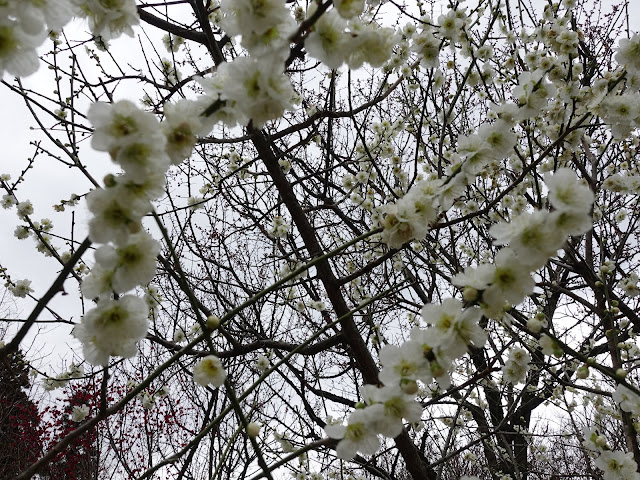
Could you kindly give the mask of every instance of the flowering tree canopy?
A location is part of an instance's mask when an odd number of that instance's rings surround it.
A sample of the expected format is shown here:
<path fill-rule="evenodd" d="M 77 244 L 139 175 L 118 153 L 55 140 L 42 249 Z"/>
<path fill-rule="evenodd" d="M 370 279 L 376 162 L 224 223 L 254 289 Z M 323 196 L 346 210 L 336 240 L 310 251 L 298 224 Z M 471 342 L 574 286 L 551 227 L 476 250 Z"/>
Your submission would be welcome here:
<path fill-rule="evenodd" d="M 0 65 L 6 97 L 21 98 L 37 125 L 29 157 L 0 172 L 5 214 L 15 223 L 15 241 L 34 241 L 42 271 L 57 272 L 50 286 L 42 289 L 17 268 L 1 270 L 7 288 L 29 312 L 7 327 L 0 361 L 8 362 L 24 344 L 48 341 L 35 330 L 44 324 L 65 336 L 65 363 L 34 370 L 45 390 L 74 386 L 73 403 L 66 400 L 64 431 L 21 468 L 18 480 L 41 474 L 68 448 L 80 448 L 90 472 L 105 478 L 237 478 L 528 479 L 568 477 L 640 480 L 639 298 L 640 146 L 640 34 L 633 31 L 628 2 L 608 5 L 598 0 L 424 0 L 402 2 L 374 0 L 188 0 L 151 3 L 131 0 L 11 0 L 0 2 Z M 60 199 L 52 205 L 36 201 L 43 188 L 34 173 L 46 166 L 61 177 L 48 179 Z M 61 309 L 54 305 L 61 292 L 74 298 Z M 81 384 L 91 385 L 92 396 L 78 396 Z M 79 447 L 78 438 L 91 438 L 91 445 Z"/>

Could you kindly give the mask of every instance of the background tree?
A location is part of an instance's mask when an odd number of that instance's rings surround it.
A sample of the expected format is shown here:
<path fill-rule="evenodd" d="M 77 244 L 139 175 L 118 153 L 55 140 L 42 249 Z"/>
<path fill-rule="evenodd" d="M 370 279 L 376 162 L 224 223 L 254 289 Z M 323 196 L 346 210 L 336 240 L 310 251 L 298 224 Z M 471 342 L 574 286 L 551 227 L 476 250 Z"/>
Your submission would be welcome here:
<path fill-rule="evenodd" d="M 1 434 L 0 449 L 0 478 L 12 478 L 16 476 L 41 455 L 42 451 L 42 443 L 40 425 L 40 413 L 36 405 L 29 397 L 28 393 L 31 382 L 29 375 L 29 366 L 20 351 L 3 358 L 0 364 L 0 430 Z"/>

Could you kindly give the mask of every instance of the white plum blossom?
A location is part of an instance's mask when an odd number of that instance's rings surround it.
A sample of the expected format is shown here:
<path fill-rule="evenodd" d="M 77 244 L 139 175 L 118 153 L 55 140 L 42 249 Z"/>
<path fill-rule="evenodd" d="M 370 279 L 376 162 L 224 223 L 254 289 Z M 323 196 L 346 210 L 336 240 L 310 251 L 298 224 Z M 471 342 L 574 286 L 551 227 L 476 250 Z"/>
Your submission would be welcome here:
<path fill-rule="evenodd" d="M 533 292 L 535 284 L 527 268 L 527 264 L 520 261 L 522 257 L 518 255 L 515 251 L 509 248 L 504 248 L 498 252 L 495 258 L 495 269 L 491 281 L 491 285 L 483 294 L 483 300 L 488 303 L 497 298 L 500 298 L 515 305 L 522 301 L 525 296 Z"/>
<path fill-rule="evenodd" d="M 268 233 L 272 236 L 276 238 L 286 238 L 290 230 L 290 226 L 282 217 L 278 215 L 273 218 L 272 222 L 272 226 L 269 228 Z"/>
<path fill-rule="evenodd" d="M 72 0 L 77 14 L 88 18 L 90 28 L 94 35 L 102 37 L 105 42 L 116 38 L 123 34 L 133 37 L 134 33 L 132 27 L 139 24 L 140 20 L 137 11 L 135 0 Z"/>
<path fill-rule="evenodd" d="M 289 37 L 295 32 L 296 24 L 283 0 L 221 0 L 220 7 L 224 15 L 220 20 L 221 27 L 231 36 L 242 35 L 241 45 L 253 55 L 267 54 L 277 57 L 282 62 L 288 54 Z"/>
<path fill-rule="evenodd" d="M 72 7 L 69 0 L 12 0 L 3 2 L 0 7 L 0 16 L 6 16 L 15 21 L 24 32 L 30 35 L 36 35 L 45 31 L 45 23 L 48 30 L 58 31 L 72 18 Z"/>
<path fill-rule="evenodd" d="M 516 142 L 517 138 L 511 131 L 512 125 L 503 120 L 497 120 L 493 125 L 481 125 L 477 133 L 469 136 L 462 136 L 458 138 L 458 153 L 465 158 L 462 168 L 464 173 L 468 176 L 470 182 L 474 181 L 474 177 L 484 170 L 490 161 L 505 158 L 511 153 Z"/>
<path fill-rule="evenodd" d="M 505 303 L 512 305 L 517 305 L 528 295 L 532 293 L 535 285 L 530 273 L 530 266 L 521 262 L 522 256 L 517 255 L 511 248 L 502 248 L 495 257 L 495 265 L 482 264 L 477 267 L 467 267 L 463 273 L 455 275 L 451 283 L 460 287 L 470 287 L 483 292 L 480 305 L 486 316 L 499 318 L 503 315 Z"/>
<path fill-rule="evenodd" d="M 441 41 L 432 33 L 431 29 L 426 26 L 424 26 L 421 32 L 413 36 L 412 50 L 416 52 L 421 57 L 421 64 L 428 68 L 437 68 L 439 64 L 439 57 L 441 45 Z"/>
<path fill-rule="evenodd" d="M 612 96 L 610 95 L 606 96 L 600 104 L 598 110 L 599 115 L 610 125 L 613 133 L 616 138 L 622 138 L 629 135 L 633 129 L 639 127 L 640 117 L 640 100 L 636 94 L 628 93 L 623 93 L 625 94 Z"/>
<path fill-rule="evenodd" d="M 478 324 L 483 312 L 479 308 L 473 307 L 464 309 L 461 301 L 451 298 L 443 299 L 441 305 L 428 304 L 423 307 L 421 312 L 423 320 L 431 326 L 430 330 L 433 340 L 433 347 L 437 347 L 442 354 L 451 358 L 456 358 L 463 355 L 467 350 L 467 345 L 472 344 L 478 348 L 484 345 L 487 337 L 486 333 Z"/>
<path fill-rule="evenodd" d="M 111 296 L 113 289 L 113 278 L 114 270 L 108 266 L 104 266 L 97 262 L 92 268 L 90 274 L 83 278 L 81 286 L 81 292 L 85 298 L 93 299 L 101 297 L 108 298 Z"/>
<path fill-rule="evenodd" d="M 497 224 L 491 227 L 489 232 L 495 239 L 495 245 L 502 245 L 508 244 L 518 258 L 519 263 L 528 265 L 534 270 L 544 265 L 562 246 L 566 240 L 566 235 L 552 222 L 548 212 L 542 211 L 535 211 L 517 216 L 510 221 Z"/>
<path fill-rule="evenodd" d="M 411 240 L 424 240 L 429 229 L 429 225 L 436 217 L 437 213 L 435 196 L 431 196 L 425 192 L 431 190 L 431 185 L 427 182 L 419 182 L 406 195 L 395 202 L 386 205 L 381 208 L 381 212 L 384 213 L 382 239 L 389 247 L 399 249 L 404 244 Z M 439 191 L 435 187 L 434 192 Z"/>
<path fill-rule="evenodd" d="M 419 380 L 428 385 L 434 379 L 438 382 L 439 386 L 444 389 L 449 388 L 451 381 L 450 375 L 452 356 L 449 355 L 440 348 L 432 348 L 438 341 L 433 337 L 437 336 L 433 328 L 427 329 L 422 329 L 418 327 L 413 327 L 410 333 L 410 341 L 406 342 L 401 346 L 403 350 L 409 345 L 417 344 L 422 352 L 423 363 L 423 367 L 420 371 L 421 376 L 415 377 Z"/>
<path fill-rule="evenodd" d="M 32 205 L 31 201 L 27 200 L 25 200 L 25 201 L 17 203 L 17 214 L 19 218 L 23 220 L 28 216 L 34 213 L 33 205 Z"/>
<path fill-rule="evenodd" d="M 200 102 L 193 101 L 185 99 L 182 99 L 176 103 L 167 103 L 164 107 L 165 120 L 160 124 L 166 138 L 166 151 L 170 159 L 172 164 L 176 165 L 190 156 L 198 136 L 203 136 L 209 133 L 213 127 L 213 122 L 211 118 L 201 115 L 202 111 L 202 106 Z"/>
<path fill-rule="evenodd" d="M 390 438 L 393 438 L 400 434 L 403 428 L 403 419 L 410 423 L 415 423 L 420 421 L 422 413 L 422 406 L 416 401 L 412 395 L 406 394 L 395 386 L 387 386 L 379 388 L 372 385 L 364 385 L 361 389 L 361 393 L 368 405 L 365 410 L 369 410 L 368 413 L 372 419 L 371 427 L 378 433 Z"/>
<path fill-rule="evenodd" d="M 12 207 L 17 204 L 17 201 L 14 195 L 10 194 L 6 194 L 2 196 L 2 200 L 0 204 L 4 209 L 8 209 Z"/>
<path fill-rule="evenodd" d="M 637 274 L 635 272 L 631 272 L 627 277 L 623 278 L 616 284 L 617 288 L 623 290 L 624 294 L 629 297 L 635 297 L 640 295 L 640 288 L 638 284 L 639 279 Z"/>
<path fill-rule="evenodd" d="M 380 445 L 379 439 L 376 433 L 372 428 L 373 416 L 375 412 L 365 410 L 355 410 L 349 416 L 347 425 L 337 424 L 326 424 L 325 431 L 330 438 L 339 439 L 336 451 L 338 458 L 345 459 L 352 459 L 359 452 L 365 455 L 371 455 L 377 452 Z"/>
<path fill-rule="evenodd" d="M 137 342 L 146 336 L 148 324 L 147 319 L 148 309 L 144 300 L 132 295 L 126 295 L 117 300 L 99 300 L 97 307 L 87 312 L 84 316 L 81 323 L 74 328 L 73 335 L 82 343 L 85 360 L 94 365 L 107 365 L 110 356 L 133 357 L 137 351 Z"/>
<path fill-rule="evenodd" d="M 142 397 L 141 404 L 144 409 L 148 410 L 152 409 L 155 405 L 155 397 L 147 392 L 143 392 Z"/>
<path fill-rule="evenodd" d="M 328 67 L 332 69 L 337 69 L 344 63 L 348 55 L 349 49 L 349 41 L 350 37 L 346 30 L 346 23 L 334 10 L 330 10 L 322 15 L 315 23 L 312 30 L 305 41 L 305 48 L 309 55 L 319 60 Z"/>
<path fill-rule="evenodd" d="M 221 23 L 229 35 L 244 35 L 249 32 L 255 32 L 259 34 L 263 34 L 282 21 L 282 18 L 290 15 L 283 0 L 222 0 L 220 3 L 220 8 L 225 15 Z"/>
<path fill-rule="evenodd" d="M 603 471 L 605 480 L 640 480 L 640 473 L 637 472 L 637 466 L 632 453 L 619 451 L 603 451 L 600 455 L 594 462 L 596 467 Z"/>
<path fill-rule="evenodd" d="M 14 231 L 14 235 L 17 239 L 21 240 L 25 239 L 29 237 L 31 233 L 28 227 L 26 226 L 18 225 Z"/>
<path fill-rule="evenodd" d="M 268 369 L 270 364 L 269 360 L 265 355 L 259 354 L 256 359 L 254 363 L 254 367 L 260 372 L 264 372 Z"/>
<path fill-rule="evenodd" d="M 0 7 L 0 78 L 7 72 L 12 75 L 19 76 L 27 76 L 37 72 L 40 63 L 36 49 L 40 46 L 46 37 L 42 20 L 21 18 L 17 15 L 12 15 L 18 8 Z M 13 2 L 15 7 L 19 6 L 17 2 Z M 7 9 L 14 10 L 14 12 L 6 11 Z"/>
<path fill-rule="evenodd" d="M 153 278 L 156 268 L 156 257 L 160 249 L 160 244 L 147 233 L 143 231 L 139 233 L 130 235 L 127 242 L 116 247 L 105 245 L 97 249 L 95 254 L 96 264 L 93 268 L 91 274 L 83 279 L 82 291 L 87 298 L 95 298 L 112 292 L 123 293 L 134 288 L 139 285 L 145 285 Z"/>
<path fill-rule="evenodd" d="M 261 128 L 266 121 L 280 117 L 287 109 L 291 108 L 294 94 L 290 79 L 284 72 L 282 63 L 275 61 L 267 56 L 258 58 L 248 57 L 240 57 L 231 62 L 226 62 L 219 66 L 216 75 L 222 85 L 220 92 L 220 99 L 226 101 L 228 109 L 237 110 L 237 123 L 243 123 L 244 118 L 251 119 L 255 128 Z"/>
<path fill-rule="evenodd" d="M 408 341 L 403 344 L 402 348 L 394 345 L 387 345 L 383 346 L 380 352 L 380 361 L 382 368 L 379 375 L 382 382 L 386 385 L 396 385 L 403 381 L 413 381 L 420 379 L 428 383 L 431 381 L 431 377 L 428 365 L 424 357 L 424 348 L 422 344 L 414 341 Z"/>
<path fill-rule="evenodd" d="M 124 292 L 133 288 L 137 285 L 144 285 L 150 282 L 155 274 L 156 268 L 156 258 L 160 250 L 160 244 L 147 233 L 143 231 L 129 237 L 128 243 L 115 248 L 116 266 L 113 278 L 113 283 L 114 289 L 118 292 Z M 96 259 L 98 256 L 98 252 L 96 252 Z M 110 247 L 100 247 L 105 249 Z"/>
<path fill-rule="evenodd" d="M 174 331 L 173 341 L 176 343 L 180 343 L 184 342 L 187 338 L 185 333 L 183 329 L 179 327 Z"/>
<path fill-rule="evenodd" d="M 630 175 L 614 174 L 605 179 L 602 186 L 605 189 L 613 192 L 627 194 L 640 194 L 640 175 Z"/>
<path fill-rule="evenodd" d="M 511 361 L 507 361 L 502 368 L 503 378 L 504 382 L 514 384 L 520 383 L 524 382 L 529 369 L 525 366 L 523 366 Z"/>
<path fill-rule="evenodd" d="M 14 284 L 7 286 L 8 289 L 15 297 L 24 298 L 28 295 L 34 291 L 30 286 L 32 282 L 26 279 L 16 281 Z"/>
<path fill-rule="evenodd" d="M 357 18 L 349 22 L 349 27 L 351 38 L 349 45 L 350 49 L 346 62 L 351 69 L 358 69 L 365 63 L 369 64 L 373 67 L 380 67 L 390 58 L 394 44 L 396 43 L 396 36 L 393 29 L 380 27 L 373 23 L 364 23 Z"/>
<path fill-rule="evenodd" d="M 89 415 L 90 411 L 90 406 L 84 404 L 80 406 L 74 406 L 71 413 L 71 421 L 78 423 L 82 421 Z"/>
<path fill-rule="evenodd" d="M 465 24 L 464 18 L 460 18 L 457 11 L 452 9 L 448 11 L 445 15 L 440 15 L 437 20 L 439 27 L 439 34 L 443 37 L 455 41 L 459 39 L 463 32 L 463 28 Z"/>
<path fill-rule="evenodd" d="M 284 435 L 279 433 L 275 431 L 274 430 L 273 435 L 275 439 L 280 445 L 281 448 L 284 453 L 290 453 L 295 451 L 295 447 L 292 444 L 288 439 L 286 433 Z"/>
<path fill-rule="evenodd" d="M 524 382 L 529 369 L 529 364 L 531 360 L 531 357 L 528 351 L 522 348 L 512 348 L 509 352 L 509 357 L 502 369 L 504 382 L 516 384 L 517 383 Z"/>
<path fill-rule="evenodd" d="M 559 168 L 552 175 L 548 173 L 544 175 L 544 179 L 545 183 L 549 189 L 549 200 L 552 206 L 560 210 L 588 213 L 594 200 L 594 194 L 587 185 L 580 182 L 574 171 L 568 168 Z"/>
<path fill-rule="evenodd" d="M 364 10 L 365 4 L 365 0 L 334 0 L 333 4 L 342 18 L 350 19 L 361 14 Z"/>
<path fill-rule="evenodd" d="M 561 357 L 563 352 L 559 345 L 555 341 L 555 340 L 546 334 L 542 334 L 539 339 L 539 343 L 543 353 L 546 355 L 550 356 L 552 355 L 557 357 Z"/>
<path fill-rule="evenodd" d="M 109 152 L 114 159 L 118 150 L 124 143 L 142 141 L 146 138 L 152 138 L 155 142 L 155 137 L 158 133 L 158 122 L 155 116 L 140 109 L 133 102 L 126 100 L 121 100 L 113 103 L 97 102 L 93 103 L 89 109 L 87 116 L 94 128 L 91 144 L 94 149 Z"/>
<path fill-rule="evenodd" d="M 126 171 L 127 177 L 135 183 L 140 184 L 144 183 L 146 178 L 154 171 L 166 171 L 171 161 L 165 151 L 165 147 L 166 139 L 159 129 L 153 134 L 142 137 L 138 137 L 128 142 L 120 143 L 113 158 L 114 162 L 118 164 Z"/>
<path fill-rule="evenodd" d="M 631 71 L 635 73 L 640 72 L 640 33 L 635 33 L 631 38 L 627 39 L 621 38 L 615 58 L 618 63 L 626 66 Z"/>
<path fill-rule="evenodd" d="M 195 382 L 203 386 L 206 386 L 212 384 L 217 387 L 223 385 L 226 378 L 226 373 L 219 358 L 214 355 L 208 355 L 199 361 L 195 366 L 193 372 L 193 377 Z"/>
<path fill-rule="evenodd" d="M 621 384 L 618 384 L 615 391 L 613 393 L 613 400 L 620 405 L 620 408 L 624 411 L 629 412 L 636 416 L 640 415 L 640 397 L 635 393 L 625 386 Z"/>
<path fill-rule="evenodd" d="M 104 243 L 112 241 L 118 244 L 126 243 L 130 235 L 141 230 L 140 221 L 143 215 L 150 211 L 151 205 L 148 200 L 137 198 L 131 195 L 130 191 L 119 185 L 111 188 L 97 189 L 86 196 L 87 206 L 93 215 L 89 222 L 89 236 L 93 242 Z"/>
<path fill-rule="evenodd" d="M 583 436 L 584 440 L 582 443 L 587 449 L 593 452 L 601 452 L 604 448 L 608 448 L 607 441 L 605 437 L 599 433 L 596 427 L 584 427 L 583 432 Z"/>

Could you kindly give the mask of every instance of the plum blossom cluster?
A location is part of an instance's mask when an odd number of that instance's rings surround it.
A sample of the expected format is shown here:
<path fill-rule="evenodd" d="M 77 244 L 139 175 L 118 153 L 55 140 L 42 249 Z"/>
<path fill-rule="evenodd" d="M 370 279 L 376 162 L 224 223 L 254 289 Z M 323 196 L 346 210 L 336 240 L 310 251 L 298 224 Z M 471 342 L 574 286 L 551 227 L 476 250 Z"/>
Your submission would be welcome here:
<path fill-rule="evenodd" d="M 364 6 L 364 2 L 347 1 L 338 3 L 334 2 L 335 8 L 324 13 L 315 23 L 305 42 L 305 47 L 311 56 L 319 60 L 329 68 L 336 69 L 345 63 L 352 69 L 359 69 L 365 62 L 374 67 L 379 67 L 386 63 L 391 56 L 393 47 L 397 42 L 396 34 L 393 29 L 380 27 L 373 23 L 364 22 L 358 18 Z M 312 4 L 307 16 L 311 16 L 315 12 L 316 4 Z"/>
<path fill-rule="evenodd" d="M 104 42 L 114 39 L 123 34 L 133 36 L 133 31 L 132 27 L 138 24 L 140 20 L 137 11 L 135 0 L 111 0 L 107 2 L 100 0 L 71 0 L 76 15 L 88 18 L 90 31 L 95 35 L 101 37 Z"/>
<path fill-rule="evenodd" d="M 146 334 L 148 310 L 146 301 L 133 295 L 119 296 L 139 286 L 147 284 L 155 274 L 156 258 L 161 246 L 142 228 L 142 217 L 153 209 L 150 202 L 162 194 L 165 181 L 164 174 L 172 161 L 167 149 L 167 136 L 154 115 L 144 112 L 126 99 L 112 104 L 97 102 L 91 106 L 88 116 L 95 128 L 91 143 L 94 149 L 108 152 L 112 160 L 122 168 L 123 174 L 106 176 L 105 188 L 93 190 L 87 197 L 87 205 L 93 216 L 89 222 L 89 237 L 93 242 L 104 244 L 95 251 L 96 264 L 81 286 L 83 295 L 98 302 L 97 307 L 86 313 L 81 324 L 74 329 L 74 335 L 82 342 L 85 359 L 94 364 L 106 365 L 111 355 L 130 357 L 136 354 L 136 343 Z"/>
<path fill-rule="evenodd" d="M 412 395 L 406 393 L 394 386 L 385 386 L 380 388 L 370 385 L 365 385 L 360 389 L 365 402 L 362 408 L 354 410 L 350 415 L 346 426 L 338 423 L 329 423 L 324 427 L 328 436 L 335 439 L 340 439 L 336 448 L 337 457 L 344 459 L 351 459 L 359 452 L 368 455 L 374 454 L 378 449 L 380 445 L 378 434 L 393 438 L 400 434 L 403 428 L 403 418 L 410 422 L 419 422 L 422 414 L 422 408 Z"/>
<path fill-rule="evenodd" d="M 288 39 L 294 32 L 296 28 L 295 22 L 284 2 L 280 0 L 268 0 L 264 1 L 248 0 L 221 0 L 220 8 L 224 15 L 220 19 L 220 24 L 227 33 L 232 36 L 241 35 L 241 45 L 253 55 L 258 54 L 277 52 L 282 62 L 287 56 L 289 44 Z"/>
<path fill-rule="evenodd" d="M 288 234 L 290 229 L 290 225 L 285 221 L 283 217 L 279 216 L 274 216 L 271 227 L 268 230 L 269 235 L 276 238 L 285 238 Z"/>
<path fill-rule="evenodd" d="M 449 388 L 451 381 L 449 376 L 455 360 L 465 354 L 469 345 L 479 348 L 486 342 L 487 334 L 480 325 L 482 317 L 501 318 L 506 310 L 519 303 L 532 292 L 535 284 L 530 273 L 541 267 L 562 247 L 568 235 L 579 235 L 591 227 L 591 207 L 594 197 L 589 187 L 581 183 L 572 169 L 562 168 L 544 178 L 549 190 L 548 199 L 554 211 L 537 211 L 520 215 L 511 222 L 493 226 L 489 231 L 499 245 L 510 245 L 500 250 L 493 264 L 483 264 L 477 267 L 469 267 L 453 278 L 452 283 L 464 288 L 463 298 L 473 305 L 465 306 L 462 301 L 452 298 L 445 299 L 441 305 L 424 305 L 421 316 L 427 325 L 426 329 L 416 327 L 412 329 L 410 339 L 400 346 L 386 345 L 380 350 L 380 362 L 382 366 L 379 376 L 384 388 L 366 386 L 361 390 L 365 403 L 364 408 L 355 410 L 349 417 L 347 425 L 329 425 L 324 429 L 330 437 L 338 439 L 337 453 L 340 458 L 353 458 L 357 452 L 372 454 L 379 448 L 378 434 L 394 438 L 402 429 L 402 419 L 413 422 L 420 418 L 419 405 L 412 396 L 417 390 L 417 380 L 429 385 L 435 378 L 442 388 Z M 424 195 L 425 185 L 418 185 L 397 202 L 386 207 L 385 228 L 382 239 L 394 249 L 411 239 L 424 237 L 430 219 L 435 217 L 433 203 L 427 203 L 423 200 L 437 197 Z M 512 349 L 503 370 L 505 381 L 513 384 L 524 381 L 532 358 L 525 349 Z"/>
<path fill-rule="evenodd" d="M 140 23 L 135 0 L 115 0 L 107 2 L 99 0 L 43 0 L 35 1 L 9 0 L 0 4 L 0 77 L 6 72 L 16 76 L 25 76 L 35 73 L 40 65 L 36 49 L 44 42 L 49 31 L 59 32 L 66 23 L 74 16 L 88 19 L 90 28 L 94 35 L 101 36 L 104 42 L 117 37 L 124 33 L 133 36 L 132 26 Z"/>
<path fill-rule="evenodd" d="M 619 173 L 610 176 L 604 181 L 603 186 L 604 189 L 617 193 L 628 194 L 640 194 L 640 175 L 624 175 Z"/>
<path fill-rule="evenodd" d="M 415 400 L 419 380 L 428 385 L 435 379 L 441 387 L 448 388 L 451 383 L 449 374 L 454 360 L 465 354 L 469 345 L 479 348 L 486 342 L 487 334 L 479 324 L 482 314 L 478 307 L 465 308 L 460 300 L 448 298 L 439 305 L 424 305 L 421 315 L 428 328 L 412 328 L 410 339 L 401 346 L 385 345 L 380 352 L 380 362 L 382 366 L 379 377 L 384 386 L 379 388 L 365 384 L 361 389 L 361 395 L 364 400 L 363 406 L 350 414 L 347 425 L 329 424 L 324 428 L 330 438 L 340 439 L 336 449 L 338 457 L 346 459 L 353 458 L 357 452 L 373 455 L 380 446 L 378 435 L 393 438 L 400 434 L 404 426 L 403 419 L 411 423 L 420 422 L 423 407 Z"/>
<path fill-rule="evenodd" d="M 623 291 L 626 296 L 631 297 L 635 297 L 640 295 L 640 288 L 638 285 L 639 280 L 638 276 L 634 271 L 627 276 L 621 279 L 616 285 L 616 286 Z"/>
<path fill-rule="evenodd" d="M 4 1 L 0 6 L 0 77 L 6 72 L 18 76 L 26 76 L 35 72 L 39 66 L 39 60 L 36 49 L 43 43 L 49 30 L 59 31 L 71 18 L 73 13 L 72 3 L 68 0 L 46 0 L 35 2 L 26 2 L 19 0 Z"/>
<path fill-rule="evenodd" d="M 623 411 L 628 412 L 635 416 L 640 415 L 640 397 L 635 393 L 628 388 L 621 384 L 618 385 L 612 396 L 614 401 L 618 404 Z"/>
<path fill-rule="evenodd" d="M 531 357 L 528 351 L 522 348 L 512 348 L 509 352 L 508 359 L 502 369 L 503 374 L 503 378 L 506 383 L 521 383 L 525 381 L 529 368 L 529 364 L 531 361 Z"/>
<path fill-rule="evenodd" d="M 178 164 L 190 155 L 198 135 L 205 135 L 212 127 L 211 120 L 198 114 L 202 111 L 197 103 L 185 100 L 165 106 L 165 122 L 159 123 L 155 116 L 140 109 L 130 101 L 122 100 L 111 104 L 99 102 L 91 106 L 88 116 L 95 128 L 91 143 L 94 149 L 108 152 L 112 160 L 122 168 L 122 173 L 105 177 L 105 188 L 93 190 L 87 197 L 87 205 L 93 216 L 89 222 L 89 235 L 92 242 L 104 244 L 95 251 L 95 264 L 90 274 L 84 279 L 81 289 L 86 298 L 97 299 L 98 306 L 86 314 L 81 325 L 76 327 L 74 334 L 83 344 L 85 358 L 91 363 L 105 365 L 111 355 L 130 357 L 136 354 L 136 344 L 146 333 L 149 308 L 146 301 L 133 295 L 118 296 L 151 282 L 156 270 L 156 259 L 161 245 L 142 228 L 142 217 L 153 209 L 151 202 L 164 193 L 165 173 L 172 164 Z"/>
<path fill-rule="evenodd" d="M 33 292 L 33 290 L 30 286 L 32 282 L 27 279 L 22 279 L 9 284 L 8 289 L 15 297 L 24 298 Z"/>
<path fill-rule="evenodd" d="M 477 175 L 484 170 L 490 162 L 507 157 L 514 148 L 517 138 L 511 131 L 511 124 L 500 119 L 492 124 L 481 126 L 476 134 L 458 137 L 458 151 L 455 157 L 456 162 L 452 168 L 454 172 L 446 181 L 435 178 L 419 181 L 400 199 L 382 207 L 380 211 L 384 214 L 382 240 L 392 248 L 399 248 L 405 243 L 411 240 L 424 240 L 428 231 L 430 223 L 434 221 L 438 214 L 449 209 L 456 198 L 462 194 L 467 183 L 472 183 Z"/>
<path fill-rule="evenodd" d="M 538 210 L 521 214 L 510 222 L 495 224 L 489 231 L 495 240 L 495 245 L 508 245 L 500 250 L 496 256 L 493 264 L 482 264 L 476 267 L 467 267 L 463 273 L 458 274 L 452 279 L 452 283 L 464 289 L 464 296 L 466 300 L 478 303 L 487 317 L 500 318 L 511 306 L 519 304 L 526 296 L 532 293 L 535 284 L 531 274 L 546 263 L 563 245 L 569 235 L 578 235 L 590 230 L 592 222 L 590 211 L 594 196 L 589 187 L 579 181 L 575 173 L 566 167 L 556 170 L 554 175 L 546 174 L 544 179 L 549 190 L 548 199 L 554 211 Z"/>
<path fill-rule="evenodd" d="M 597 456 L 594 462 L 595 466 L 603 472 L 605 480 L 640 480 L 640 473 L 637 472 L 637 465 L 631 452 L 627 452 L 612 450 L 609 446 L 605 437 L 598 432 L 595 428 L 586 428 L 584 432 L 584 445 L 590 452 L 592 456 Z"/>
<path fill-rule="evenodd" d="M 203 109 L 213 122 L 221 122 L 229 126 L 234 126 L 238 124 L 245 125 L 251 120 L 254 127 L 261 128 L 266 121 L 280 117 L 286 109 L 291 108 L 296 96 L 289 78 L 284 72 L 284 62 L 266 55 L 259 57 L 240 57 L 231 62 L 226 62 L 218 66 L 215 74 L 210 78 L 200 80 L 201 85 L 207 95 L 201 99 Z"/>
<path fill-rule="evenodd" d="M 382 241 L 392 248 L 401 248 L 403 244 L 413 240 L 424 240 L 428 232 L 430 223 L 434 221 L 440 211 L 445 211 L 451 207 L 454 198 L 460 195 L 464 190 L 463 180 L 461 175 L 455 175 L 446 182 L 436 178 L 424 180 L 417 183 L 401 198 L 380 208 L 381 213 L 385 215 L 382 222 L 383 229 L 382 236 Z"/>
<path fill-rule="evenodd" d="M 70 367 L 67 371 L 62 372 L 54 377 L 48 377 L 43 380 L 42 383 L 43 388 L 47 391 L 51 391 L 60 388 L 64 387 L 68 384 L 70 380 L 82 377 L 84 374 L 84 368 L 80 365 L 72 363 Z M 37 376 L 37 373 L 34 369 L 33 373 Z"/>

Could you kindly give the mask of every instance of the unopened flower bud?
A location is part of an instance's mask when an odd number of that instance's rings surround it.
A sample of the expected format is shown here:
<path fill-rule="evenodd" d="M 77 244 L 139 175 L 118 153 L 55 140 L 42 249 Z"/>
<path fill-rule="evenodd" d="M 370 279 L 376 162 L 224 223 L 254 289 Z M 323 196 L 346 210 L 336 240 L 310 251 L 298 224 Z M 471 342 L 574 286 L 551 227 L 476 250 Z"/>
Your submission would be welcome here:
<path fill-rule="evenodd" d="M 618 368 L 616 371 L 616 376 L 622 379 L 624 379 L 627 375 L 628 372 L 622 368 Z"/>
<path fill-rule="evenodd" d="M 582 365 L 577 369 L 576 374 L 577 378 L 581 379 L 585 379 L 588 378 L 589 374 L 589 369 L 587 365 Z"/>
<path fill-rule="evenodd" d="M 258 423 L 254 422 L 250 422 L 247 426 L 246 430 L 249 437 L 251 438 L 255 438 L 259 435 L 261 427 L 262 426 Z"/>
<path fill-rule="evenodd" d="M 601 435 L 599 435 L 595 440 L 595 442 L 594 442 L 598 447 L 603 448 L 607 446 L 607 442 L 605 437 Z"/>
<path fill-rule="evenodd" d="M 103 180 L 105 185 L 105 188 L 110 188 L 115 187 L 117 183 L 116 178 L 116 176 L 112 174 L 107 174 L 104 178 Z"/>
<path fill-rule="evenodd" d="M 472 287 L 465 287 L 463 291 L 463 298 L 465 301 L 472 302 L 478 299 L 478 294 L 479 294 L 478 290 Z"/>
<path fill-rule="evenodd" d="M 214 330 L 218 328 L 220 324 L 220 318 L 214 315 L 212 315 L 206 318 L 206 325 L 209 330 Z"/>
<path fill-rule="evenodd" d="M 403 380 L 401 384 L 402 389 L 406 394 L 413 395 L 418 391 L 418 387 L 417 383 L 413 380 Z"/>
<path fill-rule="evenodd" d="M 527 322 L 527 328 L 531 331 L 535 333 L 539 333 L 542 327 L 542 323 L 536 318 L 529 318 Z"/>

